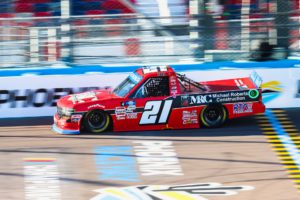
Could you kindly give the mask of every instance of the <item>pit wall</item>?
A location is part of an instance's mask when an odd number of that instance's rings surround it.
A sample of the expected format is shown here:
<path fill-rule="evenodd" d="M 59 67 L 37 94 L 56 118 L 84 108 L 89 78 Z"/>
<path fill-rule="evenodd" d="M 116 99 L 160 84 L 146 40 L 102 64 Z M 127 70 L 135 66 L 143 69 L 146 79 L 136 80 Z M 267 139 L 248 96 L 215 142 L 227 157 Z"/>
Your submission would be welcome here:
<path fill-rule="evenodd" d="M 0 118 L 38 117 L 39 116 L 53 116 L 56 110 L 56 101 L 63 96 L 72 93 L 80 92 L 108 87 L 114 87 L 120 83 L 131 72 L 141 66 L 70 66 L 60 63 L 48 67 L 32 68 L 24 68 L 0 70 Z M 289 61 L 253 62 L 234 62 L 212 63 L 205 64 L 199 63 L 169 65 L 179 72 L 194 80 L 199 81 L 218 80 L 222 79 L 248 77 L 254 70 L 263 80 L 262 88 L 270 92 L 263 95 L 264 102 L 268 108 L 283 108 L 300 107 L 300 61 Z"/>

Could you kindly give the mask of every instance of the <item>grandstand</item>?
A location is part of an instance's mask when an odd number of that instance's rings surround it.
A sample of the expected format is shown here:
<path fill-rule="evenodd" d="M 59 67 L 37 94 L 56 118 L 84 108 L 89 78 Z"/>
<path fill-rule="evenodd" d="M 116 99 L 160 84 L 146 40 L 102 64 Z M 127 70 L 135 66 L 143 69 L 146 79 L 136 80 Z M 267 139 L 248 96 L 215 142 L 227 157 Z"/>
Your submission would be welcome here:
<path fill-rule="evenodd" d="M 26 17 L 38 17 L 61 16 L 61 0 L 5 0 L 0 2 L 0 12 L 5 18 L 5 14 L 9 14 L 11 18 L 12 17 L 22 17 L 26 14 Z M 74 15 L 104 14 L 113 14 L 128 13 L 135 12 L 131 10 L 119 0 L 70 0 L 71 10 L 71 14 Z M 134 4 L 136 0 L 130 0 L 130 2 Z"/>

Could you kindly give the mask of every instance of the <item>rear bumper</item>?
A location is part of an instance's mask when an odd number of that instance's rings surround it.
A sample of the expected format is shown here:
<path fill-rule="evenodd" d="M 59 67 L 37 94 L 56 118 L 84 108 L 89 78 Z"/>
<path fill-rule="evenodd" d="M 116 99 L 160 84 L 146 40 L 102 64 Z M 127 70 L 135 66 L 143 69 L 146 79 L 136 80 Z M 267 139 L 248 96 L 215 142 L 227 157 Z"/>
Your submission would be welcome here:
<path fill-rule="evenodd" d="M 265 105 L 261 102 L 259 102 L 254 105 L 255 106 L 254 110 L 256 114 L 263 113 L 264 113 L 266 109 Z"/>
<path fill-rule="evenodd" d="M 59 118 L 57 114 L 57 112 L 54 116 L 54 124 L 52 126 L 52 130 L 60 134 L 70 134 L 68 135 L 75 134 L 80 134 L 80 132 L 79 123 L 77 123 L 67 122 L 67 120 L 62 118 Z"/>

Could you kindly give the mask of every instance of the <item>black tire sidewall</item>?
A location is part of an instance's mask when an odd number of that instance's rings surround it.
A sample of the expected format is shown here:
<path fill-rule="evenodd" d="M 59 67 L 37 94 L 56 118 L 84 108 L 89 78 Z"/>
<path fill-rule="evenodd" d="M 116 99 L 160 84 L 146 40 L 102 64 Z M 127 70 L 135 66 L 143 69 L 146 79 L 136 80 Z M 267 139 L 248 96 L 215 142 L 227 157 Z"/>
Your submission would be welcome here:
<path fill-rule="evenodd" d="M 200 115 L 200 121 L 202 125 L 208 128 L 214 128 L 219 127 L 223 125 L 227 118 L 227 112 L 223 105 L 209 105 L 205 107 L 204 107 L 201 112 Z M 205 115 L 206 115 L 209 110 L 215 110 L 219 113 L 218 114 L 217 120 L 213 121 L 208 121 L 208 120 Z"/>
<path fill-rule="evenodd" d="M 84 126 L 86 131 L 94 133 L 99 133 L 103 132 L 107 130 L 110 124 L 110 119 L 109 115 L 105 112 L 101 110 L 93 110 L 91 111 L 90 111 L 85 115 L 84 120 Z M 98 128 L 93 127 L 90 125 L 89 118 L 91 114 L 95 113 L 96 112 L 101 113 L 103 117 L 105 120 L 104 124 L 102 124 L 104 125 Z"/>

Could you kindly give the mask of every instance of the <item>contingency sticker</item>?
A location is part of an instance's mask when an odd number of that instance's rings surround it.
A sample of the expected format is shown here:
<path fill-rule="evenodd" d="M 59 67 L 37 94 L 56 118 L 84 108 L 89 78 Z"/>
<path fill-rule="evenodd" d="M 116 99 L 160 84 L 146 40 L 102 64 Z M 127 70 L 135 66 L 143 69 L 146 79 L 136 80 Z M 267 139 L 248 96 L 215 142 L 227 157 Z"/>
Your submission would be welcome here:
<path fill-rule="evenodd" d="M 184 111 L 186 110 L 182 111 L 182 119 L 183 125 L 194 124 L 198 124 L 198 114 L 196 110 L 188 111 Z"/>
<path fill-rule="evenodd" d="M 248 113 L 252 113 L 253 111 L 252 106 L 253 108 L 253 104 L 251 103 L 237 103 L 233 105 L 233 113 L 236 114 Z"/>
<path fill-rule="evenodd" d="M 139 199 L 148 200 L 208 200 L 205 196 L 217 196 L 236 195 L 238 191 L 249 190 L 255 189 L 250 186 L 224 186 L 219 183 L 195 183 L 197 184 L 179 185 L 170 186 L 166 185 L 137 186 L 118 188 L 107 188 L 96 190 L 94 191 L 100 193 L 90 200 L 130 200 L 141 200 Z"/>

